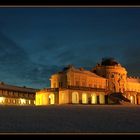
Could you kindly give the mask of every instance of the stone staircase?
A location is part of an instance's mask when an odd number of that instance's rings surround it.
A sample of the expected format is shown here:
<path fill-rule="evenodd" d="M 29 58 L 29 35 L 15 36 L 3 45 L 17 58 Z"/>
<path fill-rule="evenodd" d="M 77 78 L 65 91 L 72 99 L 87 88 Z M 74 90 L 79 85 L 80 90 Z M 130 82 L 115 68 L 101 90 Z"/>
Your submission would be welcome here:
<path fill-rule="evenodd" d="M 123 105 L 136 105 L 129 102 L 124 101 L 120 101 L 120 104 Z"/>

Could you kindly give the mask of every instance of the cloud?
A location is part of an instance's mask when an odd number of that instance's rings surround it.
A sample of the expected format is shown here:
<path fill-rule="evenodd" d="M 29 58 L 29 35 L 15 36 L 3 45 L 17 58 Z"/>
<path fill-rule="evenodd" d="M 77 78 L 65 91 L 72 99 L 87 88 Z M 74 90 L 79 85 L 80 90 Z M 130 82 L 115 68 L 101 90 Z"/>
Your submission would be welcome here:
<path fill-rule="evenodd" d="M 49 85 L 49 78 L 51 75 L 51 74 L 56 72 L 59 68 L 56 66 L 44 65 L 32 62 L 29 57 L 25 50 L 21 48 L 18 44 L 16 44 L 14 40 L 11 39 L 2 33 L 0 31 L 0 50 L 1 48 L 0 55 L 0 80 L 10 84 L 19 85 L 23 86 L 21 85 L 30 86 L 36 88 L 45 87 Z"/>
<path fill-rule="evenodd" d="M 17 44 L 11 39 L 1 32 L 0 33 L 0 51 L 1 49 L 0 54 L 0 65 L 1 73 L 6 72 L 8 76 L 9 75 L 16 75 L 20 73 L 24 68 L 24 67 L 29 60 L 28 56 L 24 50 L 17 45 L 19 44 Z"/>

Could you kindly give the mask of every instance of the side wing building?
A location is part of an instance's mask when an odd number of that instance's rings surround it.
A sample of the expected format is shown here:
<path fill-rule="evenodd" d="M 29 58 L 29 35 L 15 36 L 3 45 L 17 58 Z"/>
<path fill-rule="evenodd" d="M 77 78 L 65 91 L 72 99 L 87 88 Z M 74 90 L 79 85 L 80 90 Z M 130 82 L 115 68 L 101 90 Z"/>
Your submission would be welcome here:
<path fill-rule="evenodd" d="M 0 84 L 0 105 L 35 105 L 35 97 L 36 89 L 24 87 L 15 86 L 6 84 L 2 82 Z"/>

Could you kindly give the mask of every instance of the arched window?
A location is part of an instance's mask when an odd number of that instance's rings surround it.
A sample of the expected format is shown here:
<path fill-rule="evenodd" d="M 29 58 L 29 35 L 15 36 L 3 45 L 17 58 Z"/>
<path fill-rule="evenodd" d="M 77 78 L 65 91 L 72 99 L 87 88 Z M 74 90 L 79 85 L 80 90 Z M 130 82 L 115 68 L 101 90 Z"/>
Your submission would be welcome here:
<path fill-rule="evenodd" d="M 83 104 L 87 104 L 88 102 L 87 98 L 87 94 L 85 93 L 83 93 L 82 96 L 82 102 Z"/>
<path fill-rule="evenodd" d="M 101 104 L 105 104 L 105 95 L 103 94 L 99 94 L 99 103 Z"/>
<path fill-rule="evenodd" d="M 49 104 L 55 104 L 55 96 L 52 92 L 49 96 Z"/>
<path fill-rule="evenodd" d="M 133 104 L 135 104 L 135 97 L 134 96 L 130 96 L 130 102 Z"/>
<path fill-rule="evenodd" d="M 73 92 L 72 95 L 72 103 L 74 104 L 79 103 L 79 96 L 78 92 Z"/>
<path fill-rule="evenodd" d="M 94 92 L 91 96 L 91 104 L 97 104 L 97 96 Z"/>

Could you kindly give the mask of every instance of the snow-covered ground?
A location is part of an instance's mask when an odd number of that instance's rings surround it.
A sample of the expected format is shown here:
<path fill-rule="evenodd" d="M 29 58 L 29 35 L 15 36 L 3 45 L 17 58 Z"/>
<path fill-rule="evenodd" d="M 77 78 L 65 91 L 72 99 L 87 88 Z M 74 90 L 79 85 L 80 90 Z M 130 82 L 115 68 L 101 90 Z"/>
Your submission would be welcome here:
<path fill-rule="evenodd" d="M 140 131 L 140 106 L 138 105 L 124 105 L 126 106 L 120 105 L 51 105 L 49 106 L 0 106 L 0 133 L 9 133 L 13 132 L 20 133 L 24 132 L 25 133 L 67 133 L 105 133 L 139 133 Z"/>

